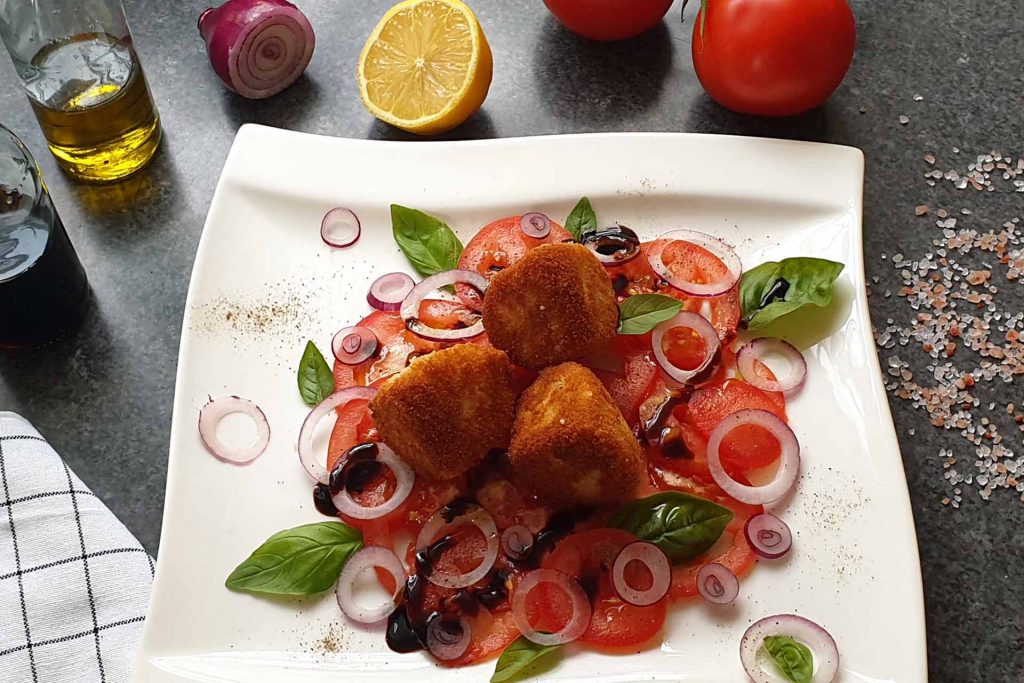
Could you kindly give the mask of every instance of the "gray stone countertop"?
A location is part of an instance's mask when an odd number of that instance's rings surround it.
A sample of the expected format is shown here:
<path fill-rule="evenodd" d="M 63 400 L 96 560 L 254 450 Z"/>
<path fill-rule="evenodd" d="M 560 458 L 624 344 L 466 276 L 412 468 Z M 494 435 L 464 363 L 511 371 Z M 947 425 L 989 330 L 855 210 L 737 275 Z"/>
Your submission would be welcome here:
<path fill-rule="evenodd" d="M 368 116 L 359 102 L 354 74 L 357 51 L 391 1 L 299 1 L 317 30 L 317 49 L 306 75 L 283 94 L 266 101 L 246 101 L 226 91 L 211 70 L 196 28 L 200 0 L 129 0 L 127 10 L 165 130 L 163 146 L 150 166 L 124 183 L 89 187 L 69 181 L 54 165 L 7 58 L 0 61 L 0 121 L 18 133 L 35 154 L 91 280 L 96 304 L 78 333 L 42 349 L 0 355 L 0 408 L 24 413 L 152 552 L 158 547 L 180 322 L 194 253 L 222 164 L 239 124 L 254 122 L 326 135 L 378 139 L 411 139 Z M 857 53 L 848 78 L 824 107 L 797 118 L 770 121 L 725 112 L 705 96 L 693 72 L 689 51 L 694 6 L 681 25 L 678 1 L 661 25 L 640 38 L 615 45 L 586 42 L 561 29 L 538 0 L 473 0 L 494 52 L 495 70 L 491 91 L 483 109 L 445 139 L 609 131 L 681 131 L 795 138 L 856 146 L 866 152 L 865 251 L 875 327 L 909 326 L 917 313 L 896 293 L 903 283 L 890 258 L 898 252 L 915 261 L 936 248 L 935 208 L 946 207 L 966 226 L 982 232 L 1024 214 L 1024 197 L 1005 181 L 992 193 L 958 189 L 944 179 L 929 187 L 924 174 L 935 169 L 964 171 L 977 155 L 999 150 L 1016 158 L 1024 153 L 1024 17 L 1016 0 L 851 0 L 859 24 Z M 1024 506 L 1018 493 L 998 489 L 987 503 L 965 482 L 959 510 L 941 502 L 955 493 L 945 480 L 940 448 L 953 449 L 961 473 L 973 472 L 974 448 L 957 432 L 934 428 L 927 413 L 891 396 L 917 525 L 925 587 L 931 679 L 939 682 L 1020 681 L 1024 676 Z M 1024 377 L 1013 383 L 985 382 L 976 390 L 982 407 L 1024 403 Z M 928 355 L 914 344 L 880 352 L 884 368 L 896 351 L 922 384 L 929 384 Z M 1000 286 L 1000 310 L 1024 311 L 1024 287 L 989 260 Z M 1003 444 L 1024 456 L 1022 436 L 1010 420 Z M 981 359 L 964 348 L 952 359 L 963 371 L 978 367 Z M 914 207 L 930 205 L 932 214 L 916 218 Z M 928 153 L 938 158 L 933 167 L 922 159 Z"/>

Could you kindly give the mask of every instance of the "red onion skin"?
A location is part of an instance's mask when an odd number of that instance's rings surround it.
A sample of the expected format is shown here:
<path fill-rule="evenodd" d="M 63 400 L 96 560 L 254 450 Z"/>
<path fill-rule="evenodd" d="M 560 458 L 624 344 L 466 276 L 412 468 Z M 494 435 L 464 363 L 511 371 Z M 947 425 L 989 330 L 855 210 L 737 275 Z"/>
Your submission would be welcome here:
<path fill-rule="evenodd" d="M 266 18 L 268 14 L 278 13 L 293 18 L 311 39 L 304 49 L 304 64 L 295 79 L 281 83 L 255 98 L 265 98 L 277 93 L 290 85 L 303 72 L 311 57 L 316 41 L 307 17 L 294 5 L 286 0 L 229 0 L 218 8 L 208 8 L 201 13 L 198 22 L 199 32 L 206 44 L 211 65 L 224 84 L 234 92 L 238 92 L 230 71 L 231 61 L 239 56 L 233 52 L 248 27 Z"/>

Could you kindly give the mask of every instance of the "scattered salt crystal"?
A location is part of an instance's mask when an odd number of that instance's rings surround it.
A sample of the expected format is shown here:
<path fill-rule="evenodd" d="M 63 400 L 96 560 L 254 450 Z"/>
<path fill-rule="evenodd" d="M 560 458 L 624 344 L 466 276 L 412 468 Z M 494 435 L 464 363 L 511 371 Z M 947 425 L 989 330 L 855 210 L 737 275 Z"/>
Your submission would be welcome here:
<path fill-rule="evenodd" d="M 901 125 L 905 125 L 909 124 L 911 118 L 905 115 L 900 115 L 898 120 Z"/>

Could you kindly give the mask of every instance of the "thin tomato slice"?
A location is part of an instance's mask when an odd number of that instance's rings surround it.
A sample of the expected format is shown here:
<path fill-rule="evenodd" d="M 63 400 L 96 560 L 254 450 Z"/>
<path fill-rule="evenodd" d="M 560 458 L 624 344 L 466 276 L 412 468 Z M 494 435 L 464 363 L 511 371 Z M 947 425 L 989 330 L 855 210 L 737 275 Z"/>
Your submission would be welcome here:
<path fill-rule="evenodd" d="M 651 346 L 651 335 L 618 335 L 613 338 L 610 347 L 611 352 L 623 360 L 622 372 L 592 367 L 593 372 L 602 382 L 630 426 L 635 429 L 639 421 L 639 408 L 657 378 L 657 368 L 650 356 Z"/>
<path fill-rule="evenodd" d="M 739 410 L 756 408 L 769 411 L 785 420 L 786 413 L 771 396 L 747 383 L 734 379 L 702 385 L 694 392 L 686 407 L 684 420 L 694 427 L 703 437 L 708 438 L 720 422 L 728 415 Z M 778 459 L 780 451 L 777 440 L 761 427 L 743 426 L 733 430 L 722 443 L 720 450 L 723 466 L 732 474 L 768 466 Z"/>
<path fill-rule="evenodd" d="M 527 236 L 520 227 L 521 214 L 502 218 L 490 223 L 477 232 L 466 246 L 458 262 L 459 268 L 478 272 L 488 278 L 519 261 L 528 251 L 544 244 L 571 241 L 573 236 L 559 224 L 551 220 L 551 231 L 544 239 Z"/>
<path fill-rule="evenodd" d="M 630 605 L 617 596 L 610 582 L 610 570 L 615 558 L 623 547 L 636 540 L 632 534 L 618 529 L 601 528 L 578 532 L 563 539 L 543 561 L 543 566 L 555 569 L 578 579 L 591 596 L 592 614 L 589 626 L 579 641 L 600 647 L 618 648 L 645 643 L 659 633 L 664 624 L 667 611 L 667 600 L 662 600 L 652 605 L 641 607 Z M 571 615 L 571 608 L 561 591 L 542 586 L 537 589 L 544 601 L 541 607 L 541 623 L 553 628 L 561 628 Z"/>

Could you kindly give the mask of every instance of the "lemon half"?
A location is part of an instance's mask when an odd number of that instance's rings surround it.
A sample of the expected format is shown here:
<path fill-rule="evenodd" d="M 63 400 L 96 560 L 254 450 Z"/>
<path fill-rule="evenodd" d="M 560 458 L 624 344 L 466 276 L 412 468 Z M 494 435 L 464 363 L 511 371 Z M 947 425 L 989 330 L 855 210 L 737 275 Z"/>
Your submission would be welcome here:
<path fill-rule="evenodd" d="M 379 119 L 409 132 L 425 135 L 441 133 L 460 125 L 481 106 L 487 94 L 492 76 L 492 54 L 484 33 L 472 11 L 460 0 L 406 0 L 392 7 L 373 30 L 361 52 L 358 65 L 358 79 L 361 98 L 368 111 Z"/>

